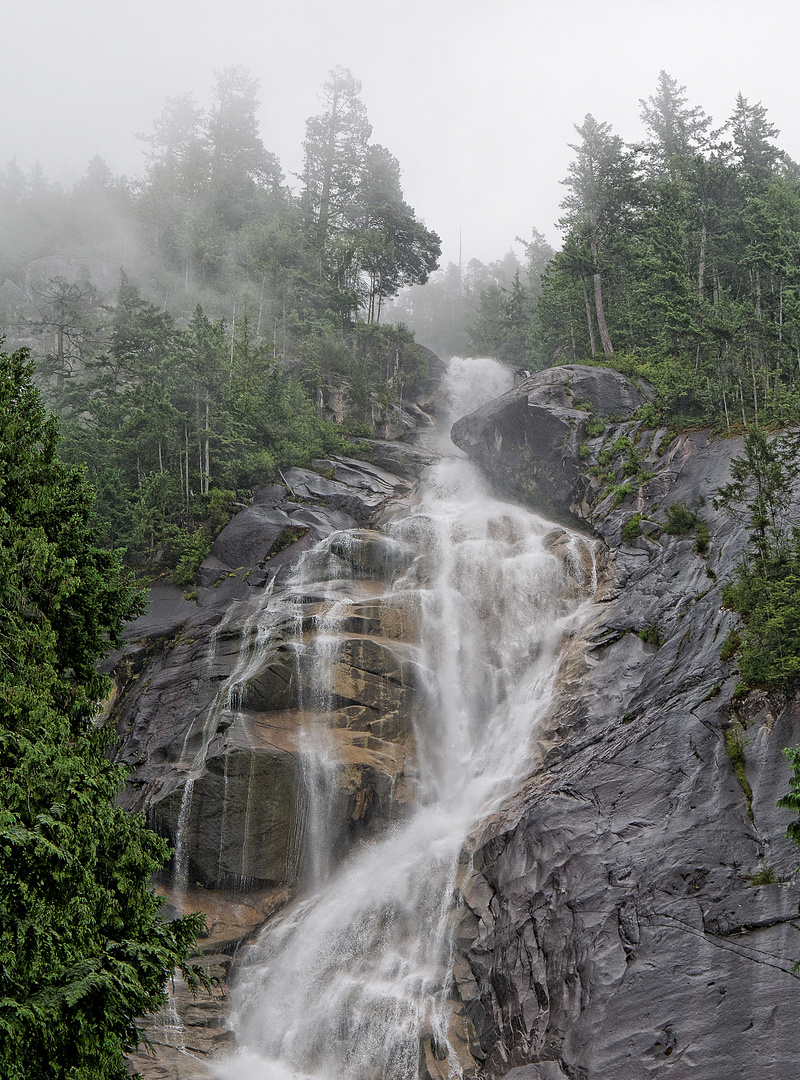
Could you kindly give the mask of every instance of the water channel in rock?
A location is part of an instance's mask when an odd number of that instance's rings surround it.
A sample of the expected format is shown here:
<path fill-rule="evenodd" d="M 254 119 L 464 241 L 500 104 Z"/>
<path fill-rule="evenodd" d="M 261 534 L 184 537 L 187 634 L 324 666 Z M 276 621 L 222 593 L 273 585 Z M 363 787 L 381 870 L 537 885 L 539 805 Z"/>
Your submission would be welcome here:
<path fill-rule="evenodd" d="M 446 439 L 451 421 L 508 388 L 511 373 L 491 361 L 452 361 L 447 379 L 448 410 L 428 446 L 443 455 L 427 472 L 414 500 L 379 527 L 386 566 L 370 583 L 372 602 L 414 614 L 416 632 L 402 653 L 415 764 L 413 809 L 374 834 L 343 849 L 337 831 L 335 796 L 337 762 L 322 718 L 336 705 L 336 666 L 343 627 L 351 627 L 351 604 L 364 601 L 364 586 L 349 580 L 341 553 L 354 539 L 335 533 L 302 559 L 287 594 L 298 610 L 294 650 L 302 713 L 314 718 L 301 731 L 300 755 L 303 783 L 296 839 L 302 886 L 298 897 L 236 956 L 231 1022 L 239 1049 L 216 1069 L 221 1080 L 417 1080 L 422 1040 L 432 1047 L 442 1077 L 461 1077 L 464 1057 L 456 1047 L 451 1012 L 451 932 L 465 837 L 526 777 L 535 754 L 537 727 L 551 710 L 562 642 L 581 620 L 594 587 L 591 543 L 516 505 L 493 498 L 477 471 Z M 313 633 L 307 633 L 309 599 L 314 600 Z"/>

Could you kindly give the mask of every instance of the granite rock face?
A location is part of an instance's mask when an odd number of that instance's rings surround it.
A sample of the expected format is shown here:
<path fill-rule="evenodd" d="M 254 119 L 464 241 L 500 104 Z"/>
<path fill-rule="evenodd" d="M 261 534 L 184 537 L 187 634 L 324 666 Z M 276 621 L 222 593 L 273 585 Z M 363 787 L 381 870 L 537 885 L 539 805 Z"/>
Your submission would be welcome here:
<path fill-rule="evenodd" d="M 301 856 L 303 830 L 324 827 L 327 856 L 333 865 L 352 847 L 405 815 L 416 793 L 416 754 L 410 717 L 420 686 L 417 609 L 413 595 L 385 596 L 385 584 L 411 557 L 401 545 L 368 526 L 395 502 L 408 496 L 414 483 L 373 464 L 344 458 L 315 462 L 316 470 L 288 470 L 285 483 L 256 490 L 252 506 L 242 508 L 218 536 L 191 593 L 164 584 L 153 587 L 149 611 L 127 627 L 128 647 L 110 659 L 117 686 L 110 707 L 121 742 L 121 757 L 133 767 L 122 803 L 132 810 L 145 810 L 150 825 L 173 843 L 174 863 L 158 883 L 174 911 L 205 911 L 211 934 L 201 942 L 204 965 L 222 981 L 237 945 L 283 906 L 313 872 Z M 203 1060 L 227 1048 L 231 1037 L 224 1024 L 228 1002 L 224 989 L 194 1001 L 179 981 L 169 1008 L 148 1023 L 147 1035 L 158 1049 L 156 1057 L 135 1054 L 135 1067 L 148 1079 L 210 1077 Z M 311 546 L 323 543 L 298 585 L 294 575 Z M 315 646 L 320 621 L 336 648 Z M 328 614 L 331 595 L 341 598 L 334 623 Z M 316 785 L 316 809 L 307 792 Z"/>
<path fill-rule="evenodd" d="M 742 442 L 690 431 L 671 440 L 632 417 L 652 392 L 606 369 L 570 365 L 540 373 L 455 425 L 454 437 L 505 493 L 569 519 L 596 537 L 597 593 L 584 629 L 569 642 L 560 671 L 558 700 L 539 736 L 539 758 L 526 781 L 489 820 L 478 824 L 463 853 L 456 914 L 451 1042 L 471 1080 L 643 1080 L 647 1077 L 784 1080 L 795 1075 L 800 988 L 790 969 L 800 955 L 796 848 L 784 836 L 791 814 L 774 806 L 788 786 L 789 769 L 781 750 L 800 741 L 800 704 L 756 693 L 737 700 L 735 661 L 721 662 L 720 647 L 734 621 L 721 605 L 722 586 L 745 549 L 746 536 L 711 504 Z M 260 491 L 220 535 L 190 600 L 169 585 L 154 588 L 151 608 L 131 627 L 129 648 L 115 659 L 118 689 L 114 712 L 127 760 L 136 765 L 126 800 L 180 847 L 184 881 L 161 883 L 175 910 L 205 910 L 211 931 L 203 944 L 204 964 L 223 979 L 235 948 L 287 902 L 308 868 L 298 864 L 296 834 L 304 825 L 301 795 L 316 765 L 299 751 L 298 731 L 313 731 L 323 712 L 333 717 L 326 744 L 330 848 L 335 858 L 403 816 L 415 793 L 415 746 L 408 719 L 421 684 L 414 594 L 382 595 L 382 584 L 412 556 L 373 527 L 409 498 L 428 455 L 401 442 L 370 443 L 374 465 L 332 457 Z M 170 1008 L 147 1027 L 158 1056 L 136 1055 L 135 1065 L 148 1080 L 210 1077 L 204 1061 L 229 1045 L 226 993 L 194 1004 L 179 983 Z M 348 600 L 336 622 L 337 650 L 320 696 L 317 660 L 310 650 L 333 565 Z M 299 560 L 319 539 L 325 539 L 330 566 L 288 605 L 268 604 L 288 593 Z M 428 1039 L 420 1054 L 420 1076 L 436 1080 L 453 1075 L 442 1048 Z M 682 503 L 709 530 L 666 531 L 673 505 Z M 570 557 L 564 529 L 554 528 L 546 542 L 554 554 Z M 587 439 L 587 421 L 605 419 L 603 432 Z M 743 772 L 731 760 L 736 747 L 744 753 Z"/>
<path fill-rule="evenodd" d="M 524 499 L 555 500 L 552 476 L 562 467 L 560 505 L 599 535 L 599 588 L 589 624 L 569 648 L 562 668 L 560 700 L 541 739 L 541 764 L 514 798 L 473 836 L 462 890 L 455 965 L 457 1009 L 482 1077 L 521 1080 L 632 1080 L 661 1075 L 715 1080 L 739 1076 L 762 1080 L 795 1075 L 800 992 L 791 967 L 800 955 L 796 848 L 784 836 L 791 812 L 776 809 L 775 802 L 788 789 L 789 771 L 781 749 L 800 742 L 800 704 L 756 693 L 737 701 L 735 663 L 720 661 L 720 648 L 734 617 L 721 607 L 721 588 L 744 550 L 744 533 L 712 508 L 713 491 L 729 479 L 729 459 L 741 451 L 741 439 L 711 439 L 706 432 L 688 432 L 671 441 L 633 420 L 610 424 L 595 440 L 580 440 L 581 425 L 556 387 L 576 382 L 573 365 L 527 379 L 522 395 L 514 392 L 457 423 L 453 437 L 493 475 Z M 598 390 L 580 392 L 601 414 L 622 416 L 647 394 L 613 373 L 591 368 Z M 685 503 L 709 529 L 708 551 L 694 529 L 682 537 L 664 532 L 669 505 Z M 531 468 L 519 449 L 543 447 L 545 466 Z M 744 775 L 738 775 L 730 756 L 734 743 L 744 751 Z M 553 388 L 552 416 L 538 402 Z M 634 513 L 641 515 L 638 529 L 621 530 Z"/>
<path fill-rule="evenodd" d="M 584 426 L 590 415 L 625 420 L 653 393 L 648 386 L 637 387 L 624 376 L 608 369 L 572 364 L 539 372 L 522 380 L 504 395 L 457 421 L 452 430 L 452 440 L 480 465 L 501 491 L 517 496 L 534 497 L 541 508 L 558 516 L 568 512 L 573 498 L 572 490 L 581 472 L 580 448 L 584 435 Z"/>

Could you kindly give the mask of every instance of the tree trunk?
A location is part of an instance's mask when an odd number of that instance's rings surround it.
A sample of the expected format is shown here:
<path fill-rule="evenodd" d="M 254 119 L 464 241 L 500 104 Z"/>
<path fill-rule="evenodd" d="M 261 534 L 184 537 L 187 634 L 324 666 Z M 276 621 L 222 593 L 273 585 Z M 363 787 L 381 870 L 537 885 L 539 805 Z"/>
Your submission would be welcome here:
<path fill-rule="evenodd" d="M 757 389 L 755 367 L 754 359 L 751 352 L 751 368 L 753 387 L 755 426 L 759 427 L 759 418 L 757 396 Z"/>
<path fill-rule="evenodd" d="M 56 384 L 59 389 L 62 389 L 65 379 L 65 360 L 63 338 L 63 328 L 60 324 L 57 329 L 57 355 L 56 378 Z"/>
<path fill-rule="evenodd" d="M 704 299 L 704 281 L 706 261 L 707 235 L 707 228 L 705 222 L 703 222 L 701 233 L 699 258 L 698 273 L 698 298 L 701 304 Z"/>
<path fill-rule="evenodd" d="M 335 155 L 335 140 L 338 117 L 338 89 L 334 83 L 330 122 L 324 167 L 323 183 L 320 201 L 318 224 L 320 243 L 324 244 L 327 237 L 329 215 L 333 160 Z"/>
<path fill-rule="evenodd" d="M 204 445 L 205 459 L 204 463 L 205 481 L 205 489 L 204 493 L 208 496 L 210 485 L 210 438 L 209 415 L 209 404 L 206 400 L 205 407 L 205 441 Z"/>
<path fill-rule="evenodd" d="M 602 296 L 601 275 L 599 271 L 599 233 L 596 209 L 592 209 L 591 216 L 591 233 L 590 244 L 594 269 L 593 277 L 595 306 L 598 328 L 603 349 L 606 356 L 612 356 L 614 352 L 606 322 Z"/>
<path fill-rule="evenodd" d="M 605 318 L 602 296 L 601 277 L 600 272 L 593 274 L 595 305 L 599 332 L 605 355 L 609 356 L 614 355 L 614 351 L 608 331 Z"/>
<path fill-rule="evenodd" d="M 584 299 L 589 336 L 591 353 L 593 358 L 596 354 L 596 345 L 591 307 L 585 281 L 582 277 L 581 281 Z M 575 351 L 573 337 L 573 356 Z"/>
<path fill-rule="evenodd" d="M 188 427 L 185 426 L 184 432 L 185 438 L 185 492 L 187 509 L 189 508 L 190 500 L 190 493 L 189 450 Z"/>

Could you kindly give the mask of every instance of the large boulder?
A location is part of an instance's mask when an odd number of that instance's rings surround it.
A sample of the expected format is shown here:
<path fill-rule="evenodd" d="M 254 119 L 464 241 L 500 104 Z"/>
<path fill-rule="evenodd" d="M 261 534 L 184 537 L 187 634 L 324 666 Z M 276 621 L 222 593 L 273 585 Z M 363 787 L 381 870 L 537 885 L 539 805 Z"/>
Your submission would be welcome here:
<path fill-rule="evenodd" d="M 263 564 L 276 542 L 291 526 L 289 515 L 282 509 L 254 505 L 236 514 L 215 540 L 211 554 L 221 563 L 233 568 L 258 566 Z"/>
<path fill-rule="evenodd" d="M 654 395 L 648 384 L 638 385 L 612 369 L 572 364 L 544 370 L 524 379 L 510 391 L 457 421 L 452 428 L 451 436 L 456 445 L 477 462 L 502 490 L 525 496 L 537 507 L 559 518 L 570 512 L 581 467 L 580 451 L 586 420 L 592 415 L 617 420 L 627 419 L 642 404 Z"/>
<path fill-rule="evenodd" d="M 410 482 L 377 466 L 345 457 L 336 456 L 330 459 L 322 459 L 314 462 L 315 470 L 296 468 L 287 470 L 285 477 L 293 497 L 313 503 L 323 503 L 328 507 L 348 515 L 356 524 L 364 526 L 370 524 L 380 510 L 388 501 L 408 494 L 412 486 Z"/>
<path fill-rule="evenodd" d="M 796 981 L 791 974 L 797 930 L 796 850 L 784 835 L 792 814 L 775 806 L 789 785 L 789 768 L 780 750 L 800 740 L 800 704 L 760 693 L 734 698 L 737 676 L 733 660 L 721 661 L 720 648 L 736 618 L 721 605 L 724 583 L 746 550 L 745 531 L 713 507 L 714 491 L 730 479 L 730 460 L 741 451 L 741 439 L 712 439 L 707 431 L 684 432 L 674 439 L 626 416 L 643 393 L 613 372 L 596 372 L 583 384 L 560 368 L 526 381 L 524 394 L 511 394 L 462 422 L 461 443 L 518 495 L 529 491 L 577 514 L 604 542 L 597 545 L 598 589 L 590 619 L 562 660 L 558 704 L 539 732 L 540 763 L 521 789 L 471 840 L 457 935 L 457 1016 L 486 1077 L 632 1079 L 674 1071 L 706 1077 L 792 1075 L 797 1007 Z M 667 509 L 677 501 L 691 509 L 708 529 L 707 549 L 690 529 L 684 537 L 663 531 Z M 572 406 L 580 402 L 599 414 L 617 414 L 576 460 L 581 423 Z M 617 454 L 619 444 L 634 448 L 635 462 Z"/>

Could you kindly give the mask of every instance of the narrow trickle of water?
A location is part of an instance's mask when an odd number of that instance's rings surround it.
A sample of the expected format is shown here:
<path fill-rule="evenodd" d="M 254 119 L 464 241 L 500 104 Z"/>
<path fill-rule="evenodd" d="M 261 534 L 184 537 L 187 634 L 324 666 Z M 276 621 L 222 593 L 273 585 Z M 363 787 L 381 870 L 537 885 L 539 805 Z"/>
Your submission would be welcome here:
<path fill-rule="evenodd" d="M 537 726 L 551 707 L 561 642 L 590 595 L 585 540 L 572 538 L 575 557 L 557 558 L 543 542 L 553 525 L 520 507 L 492 498 L 474 467 L 463 458 L 446 457 L 430 469 L 413 511 L 387 528 L 394 539 L 418 553 L 412 565 L 392 586 L 396 593 L 417 589 L 421 602 L 421 659 L 425 676 L 421 704 L 413 720 L 419 770 L 420 803 L 412 816 L 379 840 L 364 844 L 335 870 L 320 865 L 315 891 L 290 906 L 244 954 L 233 994 L 232 1024 L 241 1050 L 217 1071 L 224 1080 L 412 1080 L 418 1076 L 421 1037 L 430 1036 L 448 1055 L 439 1063 L 443 1076 L 460 1077 L 460 1067 L 448 1037 L 451 952 L 450 930 L 460 850 L 473 824 L 491 812 L 531 768 Z M 451 419 L 508 387 L 509 374 L 491 361 L 454 361 L 450 368 Z M 324 622 L 318 659 L 331 667 Z M 307 828 L 304 843 L 324 844 L 324 837 Z M 323 698 L 326 691 L 321 667 L 317 677 Z"/>
<path fill-rule="evenodd" d="M 167 1002 L 163 1007 L 160 1016 L 165 1044 L 184 1052 L 186 1051 L 185 1042 L 185 1029 L 178 1013 L 174 988 L 175 982 L 182 980 L 177 968 L 166 988 Z"/>
<path fill-rule="evenodd" d="M 189 845 L 192 800 L 194 784 L 204 767 L 209 746 L 218 728 L 221 715 L 225 712 L 237 713 L 241 709 L 248 682 L 261 665 L 268 645 L 274 620 L 269 613 L 272 590 L 271 585 L 260 593 L 241 624 L 241 644 L 233 671 L 221 684 L 208 708 L 201 713 L 197 722 L 190 724 L 184 736 L 179 758 L 186 775 L 183 788 L 175 837 L 174 882 L 180 887 L 186 887 L 190 854 Z M 241 613 L 241 604 L 234 603 L 211 635 L 207 659 L 208 671 L 213 675 L 219 641 L 230 625 Z M 222 853 L 225 827 L 224 808 L 220 831 L 220 860 Z M 225 796 L 227 796 L 227 770 L 225 776 Z"/>
<path fill-rule="evenodd" d="M 194 782 L 194 778 L 190 777 L 185 782 L 182 793 L 175 838 L 174 877 L 178 888 L 184 890 L 188 882 L 189 847 L 186 842 L 186 833 L 191 812 Z"/>

